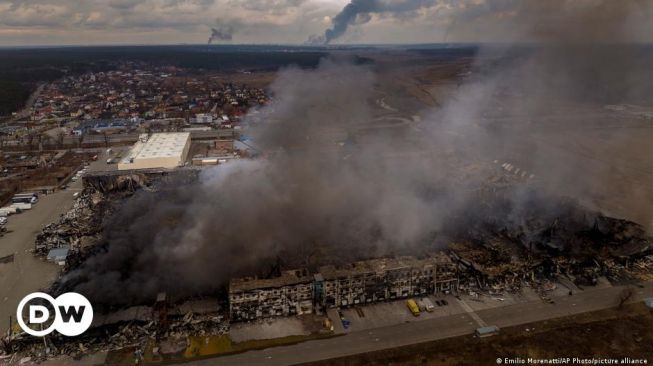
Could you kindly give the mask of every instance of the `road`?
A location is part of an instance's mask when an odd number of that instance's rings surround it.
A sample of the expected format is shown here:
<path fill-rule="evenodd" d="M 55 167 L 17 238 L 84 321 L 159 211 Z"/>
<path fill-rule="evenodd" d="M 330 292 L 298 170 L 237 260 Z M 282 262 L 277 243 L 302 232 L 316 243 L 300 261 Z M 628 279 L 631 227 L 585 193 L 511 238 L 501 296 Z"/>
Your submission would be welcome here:
<path fill-rule="evenodd" d="M 540 301 L 536 301 L 483 310 L 474 313 L 474 317 L 469 313 L 465 313 L 368 330 L 350 333 L 346 335 L 322 340 L 310 341 L 290 346 L 272 348 L 205 360 L 191 362 L 192 365 L 246 365 L 250 366 L 263 365 L 267 366 L 286 365 L 322 360 L 391 348 L 463 335 L 472 334 L 478 326 L 475 317 L 490 325 L 505 327 L 534 322 L 613 307 L 617 305 L 618 298 L 624 288 L 619 286 L 602 289 L 591 289 L 572 296 L 555 298 L 556 304 L 546 304 Z M 653 282 L 646 282 L 643 288 L 636 288 L 633 301 L 639 301 L 644 298 L 653 296 Z"/>

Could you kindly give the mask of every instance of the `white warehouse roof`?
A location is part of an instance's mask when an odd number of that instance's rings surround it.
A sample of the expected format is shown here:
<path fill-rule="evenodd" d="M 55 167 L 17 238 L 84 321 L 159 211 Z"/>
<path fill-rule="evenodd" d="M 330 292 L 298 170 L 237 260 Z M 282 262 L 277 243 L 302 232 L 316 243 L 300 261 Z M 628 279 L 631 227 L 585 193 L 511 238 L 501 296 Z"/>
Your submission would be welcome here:
<path fill-rule="evenodd" d="M 136 152 L 134 159 L 139 159 L 160 158 L 180 156 L 182 153 L 190 136 L 190 132 L 183 132 L 181 133 L 157 133 L 152 135 L 142 147 L 139 151 Z"/>
<path fill-rule="evenodd" d="M 190 144 L 190 132 L 176 132 L 174 133 L 157 133 L 153 134 L 145 141 L 138 141 L 132 148 L 119 164 L 119 169 L 131 169 L 154 168 L 160 167 L 167 168 L 182 165 L 186 159 Z"/>

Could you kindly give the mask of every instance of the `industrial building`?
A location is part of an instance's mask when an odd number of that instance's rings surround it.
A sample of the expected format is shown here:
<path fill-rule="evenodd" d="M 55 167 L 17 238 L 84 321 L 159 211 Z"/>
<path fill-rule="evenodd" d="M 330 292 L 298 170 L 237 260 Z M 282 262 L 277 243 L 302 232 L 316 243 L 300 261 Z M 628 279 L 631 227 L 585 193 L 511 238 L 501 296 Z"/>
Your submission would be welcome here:
<path fill-rule="evenodd" d="M 231 280 L 229 290 L 229 302 L 231 318 L 235 320 L 247 320 L 277 316 L 299 315 L 313 312 L 313 277 L 305 270 L 284 271 L 281 276 L 270 279 L 263 279 L 245 278 Z"/>
<path fill-rule="evenodd" d="M 317 273 L 310 275 L 307 270 L 285 271 L 281 276 L 269 279 L 244 278 L 231 280 L 229 291 L 230 316 L 233 321 L 309 313 L 313 312 L 315 308 L 346 307 L 354 305 L 418 296 L 423 296 L 450 291 L 458 291 L 458 282 L 457 265 L 446 255 L 441 254 L 421 259 L 408 257 L 375 259 L 352 263 L 342 267 L 330 266 L 322 266 Z"/>
<path fill-rule="evenodd" d="M 142 136 L 136 144 L 131 149 L 128 154 L 119 161 L 118 166 L 118 170 L 144 169 L 157 168 L 174 168 L 185 164 L 191 144 L 190 132 L 177 132 L 175 133 L 156 133 L 149 136 Z"/>
<path fill-rule="evenodd" d="M 407 257 L 376 259 L 352 263 L 344 267 L 325 266 L 320 268 L 320 274 L 323 278 L 322 288 L 323 298 L 320 303 L 327 307 L 336 307 L 390 300 L 412 296 L 423 296 L 440 292 L 456 290 L 458 286 L 456 266 L 447 255 L 439 255 L 422 259 Z"/>

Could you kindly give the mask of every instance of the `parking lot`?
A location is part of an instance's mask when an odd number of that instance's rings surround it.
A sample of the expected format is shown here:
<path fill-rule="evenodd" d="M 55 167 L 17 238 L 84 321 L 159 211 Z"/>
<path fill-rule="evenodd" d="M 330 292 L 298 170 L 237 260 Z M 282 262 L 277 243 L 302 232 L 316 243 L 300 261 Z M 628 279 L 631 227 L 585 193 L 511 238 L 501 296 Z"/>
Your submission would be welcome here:
<path fill-rule="evenodd" d="M 57 265 L 34 257 L 30 251 L 34 246 L 35 238 L 43 226 L 57 220 L 59 216 L 71 208 L 76 194 L 82 190 L 82 180 L 78 179 L 74 182 L 70 182 L 67 188 L 48 195 L 41 194 L 38 201 L 32 208 L 21 213 L 9 216 L 6 225 L 7 232 L 0 239 L 0 258 L 13 255 L 13 258 L 5 263 L 0 263 L 0 332 L 5 331 L 8 325 L 9 316 L 14 316 L 18 302 L 27 294 L 48 287 L 56 277 L 61 268 Z M 106 157 L 103 161 L 104 153 L 100 153 L 97 161 L 91 162 L 86 171 L 106 170 Z"/>
<path fill-rule="evenodd" d="M 373 304 L 369 304 L 361 307 L 350 308 L 341 310 L 342 315 L 351 323 L 347 330 L 351 332 L 356 331 L 376 328 L 403 323 L 427 320 L 440 317 L 452 315 L 465 312 L 459 304 L 454 296 L 446 296 L 442 297 L 428 296 L 432 303 L 435 305 L 432 312 L 424 311 L 420 311 L 420 316 L 414 316 L 407 307 L 405 299 L 396 301 Z M 435 300 L 445 300 L 447 305 L 437 305 Z M 415 300 L 419 302 L 419 298 L 414 298 Z"/>
<path fill-rule="evenodd" d="M 427 297 L 434 306 L 432 313 L 424 310 L 420 297 L 413 298 L 420 306 L 420 316 L 415 316 L 410 312 L 405 299 L 373 304 L 367 304 L 363 306 L 343 309 L 339 312 L 349 324 L 345 332 L 351 332 L 365 330 L 406 323 L 422 321 L 459 314 L 468 314 L 475 323 L 471 324 L 478 327 L 485 326 L 484 322 L 474 313 L 508 306 L 533 302 L 543 302 L 539 294 L 530 288 L 526 287 L 518 294 L 506 293 L 499 295 L 462 294 L 458 296 L 448 295 L 432 295 Z M 569 297 L 570 288 L 560 283 L 556 283 L 554 287 L 546 294 L 553 299 Z M 606 278 L 601 278 L 597 289 L 612 287 Z M 337 312 L 331 311 L 330 316 L 332 321 L 336 322 L 340 319 L 335 319 Z M 442 300 L 446 301 L 446 305 L 442 304 Z M 579 293 L 575 289 L 573 293 Z"/>

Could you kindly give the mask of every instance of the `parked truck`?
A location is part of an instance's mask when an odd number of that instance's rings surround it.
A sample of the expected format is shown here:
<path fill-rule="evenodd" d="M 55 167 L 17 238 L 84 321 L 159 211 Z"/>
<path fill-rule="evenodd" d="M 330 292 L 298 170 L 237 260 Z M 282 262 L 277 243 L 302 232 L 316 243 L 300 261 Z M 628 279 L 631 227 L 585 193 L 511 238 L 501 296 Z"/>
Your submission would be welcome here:
<path fill-rule="evenodd" d="M 412 299 L 410 299 L 406 301 L 407 306 L 412 314 L 417 317 L 418 316 L 420 315 L 420 310 L 418 304 Z"/>
<path fill-rule="evenodd" d="M 0 216 L 7 216 L 19 213 L 21 212 L 21 210 L 13 206 L 7 206 L 0 208 Z"/>
<path fill-rule="evenodd" d="M 429 298 L 426 297 L 421 300 L 423 307 L 424 310 L 428 312 L 433 312 L 435 307 L 434 305 Z"/>
<path fill-rule="evenodd" d="M 17 194 L 12 197 L 12 203 L 16 204 L 18 203 L 22 203 L 35 204 L 38 200 L 38 195 L 35 193 L 30 192 L 32 193 L 25 193 Z"/>
<path fill-rule="evenodd" d="M 19 212 L 22 211 L 29 210 L 32 208 L 32 204 L 30 203 L 14 203 L 9 207 L 13 207 L 16 208 Z"/>

